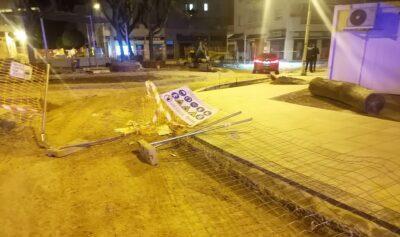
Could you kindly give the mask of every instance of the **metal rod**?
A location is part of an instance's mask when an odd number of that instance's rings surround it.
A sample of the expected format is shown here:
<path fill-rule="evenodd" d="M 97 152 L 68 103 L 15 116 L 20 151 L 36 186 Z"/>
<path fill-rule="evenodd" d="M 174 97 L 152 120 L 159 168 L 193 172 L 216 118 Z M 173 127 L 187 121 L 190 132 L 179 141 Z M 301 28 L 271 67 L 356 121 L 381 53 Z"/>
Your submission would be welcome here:
<path fill-rule="evenodd" d="M 44 102 L 43 108 L 42 119 L 41 134 L 41 138 L 42 142 L 45 142 L 46 138 L 46 128 L 47 110 L 47 106 L 48 88 L 49 83 L 50 65 L 48 64 L 46 64 L 46 81 L 44 95 L 44 99 L 43 104 Z"/>
<path fill-rule="evenodd" d="M 191 134 L 196 133 L 196 132 L 201 131 L 205 129 L 209 128 L 214 125 L 218 124 L 227 120 L 230 118 L 234 117 L 242 113 L 243 112 L 239 111 L 237 112 L 236 112 L 227 116 L 221 118 L 205 126 L 204 127 L 193 132 L 191 132 Z M 154 144 L 159 143 L 160 143 L 161 146 L 163 142 L 164 141 L 159 141 L 161 142 L 154 142 Z"/>
<path fill-rule="evenodd" d="M 127 135 L 121 135 L 119 136 L 111 137 L 97 140 L 95 141 L 91 141 L 77 144 L 69 145 L 62 147 L 58 148 L 61 149 L 65 149 L 75 147 L 88 147 L 96 145 L 98 145 L 113 141 L 129 136 Z M 200 130 L 202 130 L 216 124 L 221 122 L 238 115 L 242 113 L 240 112 L 236 112 L 236 113 L 229 115 L 214 122 L 208 125 L 204 128 Z"/>
<path fill-rule="evenodd" d="M 214 127 L 207 128 L 203 129 L 193 132 L 178 136 L 167 139 L 160 141 L 151 143 L 151 145 L 155 146 L 156 147 L 164 144 L 165 143 L 170 142 L 175 140 L 192 136 L 207 132 L 215 130 L 229 127 L 240 124 L 252 121 L 252 118 L 248 118 L 250 119 L 247 119 L 235 122 L 228 123 Z"/>
<path fill-rule="evenodd" d="M 129 136 L 127 135 L 121 135 L 113 137 L 112 137 L 100 139 L 98 140 L 81 143 L 77 144 L 69 145 L 62 147 L 58 148 L 60 149 L 64 149 L 76 147 L 90 147 L 96 145 L 100 145 L 109 142 L 115 141 L 122 138 Z"/>
<path fill-rule="evenodd" d="M 231 114 L 215 121 L 208 124 L 202 128 L 202 129 L 213 126 L 214 125 L 218 124 L 230 118 L 240 115 L 243 112 L 239 111 L 238 112 Z"/>
<path fill-rule="evenodd" d="M 302 71 L 301 75 L 306 76 L 307 74 L 306 68 L 305 66 L 307 59 L 307 53 L 309 41 L 309 37 L 311 18 L 311 6 L 312 0 L 308 0 L 308 9 L 306 26 L 305 33 L 304 47 L 303 51 L 302 64 Z"/>

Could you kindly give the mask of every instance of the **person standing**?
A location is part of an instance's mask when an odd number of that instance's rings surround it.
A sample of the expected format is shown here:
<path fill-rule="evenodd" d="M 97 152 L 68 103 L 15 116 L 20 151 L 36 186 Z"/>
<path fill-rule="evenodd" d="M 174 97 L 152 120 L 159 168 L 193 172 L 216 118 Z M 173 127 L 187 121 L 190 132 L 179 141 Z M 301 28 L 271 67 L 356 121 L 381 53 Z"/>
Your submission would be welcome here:
<path fill-rule="evenodd" d="M 318 56 L 320 53 L 320 52 L 317 46 L 314 43 L 312 51 L 312 55 L 313 55 L 311 64 L 312 72 L 315 72 L 316 70 L 316 66 L 318 58 Z"/>
<path fill-rule="evenodd" d="M 313 45 L 309 45 L 307 49 L 306 65 L 305 70 L 306 72 L 308 69 L 309 67 L 310 72 L 313 72 L 313 62 L 314 50 Z"/>

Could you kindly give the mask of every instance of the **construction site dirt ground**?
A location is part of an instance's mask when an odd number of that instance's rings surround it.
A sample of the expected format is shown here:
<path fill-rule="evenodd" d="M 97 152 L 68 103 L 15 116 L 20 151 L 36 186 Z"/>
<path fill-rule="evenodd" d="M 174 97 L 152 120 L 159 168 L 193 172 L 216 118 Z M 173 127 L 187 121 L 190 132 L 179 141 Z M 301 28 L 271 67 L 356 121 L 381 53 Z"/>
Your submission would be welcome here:
<path fill-rule="evenodd" d="M 136 141 L 138 137 L 132 136 L 119 141 L 96 147 L 59 159 L 46 157 L 44 150 L 37 146 L 31 129 L 18 127 L 10 130 L 6 128 L 0 129 L 0 236 L 246 236 L 320 236 L 325 234 L 309 232 L 310 227 L 284 208 L 273 201 L 266 199 L 228 175 L 215 171 L 202 155 L 180 147 L 168 147 L 160 150 L 160 165 L 155 167 L 142 163 L 134 153 L 135 147 L 128 144 Z M 53 146 L 57 146 L 117 135 L 113 129 L 124 127 L 129 120 L 145 123 L 150 121 L 154 111 L 153 107 L 146 104 L 144 84 L 130 87 L 122 83 L 117 85 L 101 84 L 87 84 L 71 85 L 61 84 L 50 86 L 47 129 L 49 143 Z M 161 92 L 181 84 L 171 84 L 160 88 Z"/>

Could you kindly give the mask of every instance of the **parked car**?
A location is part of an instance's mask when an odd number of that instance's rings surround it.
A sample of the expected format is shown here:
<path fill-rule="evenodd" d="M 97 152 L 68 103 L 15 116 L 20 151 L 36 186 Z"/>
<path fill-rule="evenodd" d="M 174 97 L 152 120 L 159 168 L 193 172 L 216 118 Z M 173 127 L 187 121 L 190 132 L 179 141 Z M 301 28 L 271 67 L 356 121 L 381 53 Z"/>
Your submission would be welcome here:
<path fill-rule="evenodd" d="M 279 74 L 279 59 L 277 55 L 272 53 L 265 53 L 260 55 L 254 60 L 254 64 L 253 73 L 263 72 L 266 73 L 274 72 L 277 74 Z"/>

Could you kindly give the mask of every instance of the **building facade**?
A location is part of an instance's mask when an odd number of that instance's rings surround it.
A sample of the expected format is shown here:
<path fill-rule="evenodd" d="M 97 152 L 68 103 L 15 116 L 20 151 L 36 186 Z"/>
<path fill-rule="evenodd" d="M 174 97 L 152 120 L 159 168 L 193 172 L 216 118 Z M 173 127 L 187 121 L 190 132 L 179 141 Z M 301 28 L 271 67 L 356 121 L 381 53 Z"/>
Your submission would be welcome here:
<path fill-rule="evenodd" d="M 167 44 L 167 58 L 185 58 L 192 47 L 197 47 L 199 41 L 207 42 L 208 49 L 212 51 L 226 51 L 226 37 L 229 25 L 233 24 L 233 0 L 178 0 L 171 12 L 165 28 L 165 36 Z"/>
<path fill-rule="evenodd" d="M 400 72 L 399 68 L 400 54 L 400 1 L 389 1 L 391 2 L 369 3 L 336 6 L 333 21 L 333 32 L 330 59 L 328 65 L 330 79 L 335 80 L 353 83 L 374 90 L 378 93 L 395 94 L 400 95 Z M 352 16 L 357 16 L 359 12 L 364 12 L 366 17 L 360 20 Z"/>
<path fill-rule="evenodd" d="M 209 50 L 221 51 L 226 52 L 226 38 L 228 26 L 233 24 L 233 0 L 177 0 L 171 8 L 165 27 L 154 37 L 154 48 L 155 58 L 159 60 L 186 58 L 190 50 L 197 46 L 200 40 L 207 42 Z M 117 58 L 121 53 L 116 37 L 115 30 L 107 23 L 95 23 L 95 35 L 99 46 L 104 48 L 106 55 L 112 58 Z M 136 57 L 142 60 L 149 60 L 149 45 L 148 32 L 141 24 L 130 34 L 129 39 L 134 53 Z M 102 17 L 101 11 L 93 12 L 95 20 Z M 126 56 L 129 49 L 125 41 L 123 44 L 124 52 Z M 82 26 L 81 32 L 87 32 L 86 28 Z M 83 10 L 76 10 L 77 13 Z"/>
<path fill-rule="evenodd" d="M 294 61 L 301 60 L 303 51 L 307 14 L 307 0 L 234 0 L 234 32 L 228 35 L 228 52 L 233 59 L 247 61 L 251 61 L 258 55 L 264 52 L 269 52 L 277 54 L 281 60 Z M 320 60 L 327 60 L 329 56 L 330 38 L 330 31 L 328 27 L 317 14 L 314 14 L 311 21 L 310 34 L 310 43 L 316 44 L 320 51 Z M 315 6 L 312 12 L 316 12 Z"/>

